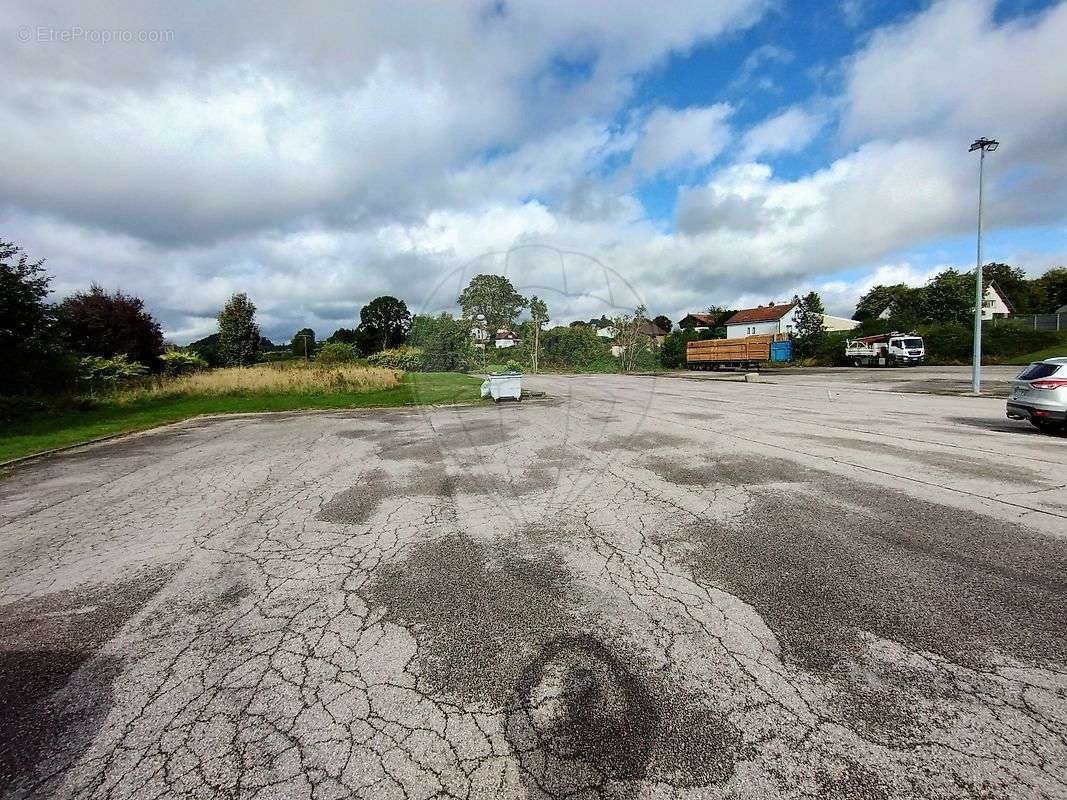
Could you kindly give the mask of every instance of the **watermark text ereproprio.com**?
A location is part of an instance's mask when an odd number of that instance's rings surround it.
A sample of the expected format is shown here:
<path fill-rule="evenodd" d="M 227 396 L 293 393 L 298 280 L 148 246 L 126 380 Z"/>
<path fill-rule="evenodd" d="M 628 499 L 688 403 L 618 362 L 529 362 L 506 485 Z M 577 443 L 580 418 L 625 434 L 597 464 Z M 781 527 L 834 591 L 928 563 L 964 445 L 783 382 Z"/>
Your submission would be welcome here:
<path fill-rule="evenodd" d="M 170 30 L 85 28 L 77 25 L 64 28 L 49 26 L 41 26 L 23 25 L 18 28 L 17 37 L 20 42 L 55 43 L 70 43 L 83 42 L 103 44 L 120 43 L 168 43 L 174 40 L 174 31 Z"/>

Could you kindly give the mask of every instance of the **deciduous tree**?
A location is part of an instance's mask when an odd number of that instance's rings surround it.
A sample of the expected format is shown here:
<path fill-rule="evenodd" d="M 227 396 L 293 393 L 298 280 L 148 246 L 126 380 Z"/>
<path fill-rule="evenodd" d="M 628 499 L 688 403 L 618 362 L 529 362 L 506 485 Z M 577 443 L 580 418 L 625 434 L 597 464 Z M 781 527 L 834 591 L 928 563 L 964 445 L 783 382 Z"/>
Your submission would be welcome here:
<path fill-rule="evenodd" d="M 535 295 L 530 298 L 529 305 L 531 315 L 533 342 L 531 353 L 531 368 L 535 374 L 539 368 L 540 342 L 540 335 L 544 325 L 549 319 L 549 313 L 546 303 Z"/>
<path fill-rule="evenodd" d="M 793 302 L 797 304 L 795 312 L 796 328 L 793 338 L 794 344 L 794 357 L 800 359 L 812 357 L 818 350 L 825 336 L 825 330 L 823 318 L 825 310 L 817 292 L 810 292 L 802 298 L 794 295 Z"/>
<path fill-rule="evenodd" d="M 492 333 L 499 329 L 512 327 L 518 315 L 527 305 L 526 299 L 516 291 L 510 280 L 502 276 L 490 274 L 481 274 L 474 277 L 460 295 L 457 301 L 467 319 L 476 319 L 479 315 L 484 316 L 487 329 Z"/>
<path fill-rule="evenodd" d="M 614 339 L 616 345 L 620 348 L 619 359 L 621 371 L 631 371 L 635 368 L 640 352 L 651 341 L 643 332 L 643 327 L 648 324 L 647 311 L 644 305 L 639 305 L 632 315 L 624 314 L 617 316 L 611 321 L 611 325 L 615 332 Z"/>
<path fill-rule="evenodd" d="M 391 296 L 380 296 L 363 306 L 360 312 L 360 324 L 359 329 L 361 349 L 365 354 L 399 346 L 403 344 L 412 324 L 412 316 L 405 302 Z"/>
<path fill-rule="evenodd" d="M 260 331 L 255 322 L 256 307 L 243 292 L 233 295 L 218 316 L 219 330 L 218 352 L 220 362 L 226 366 L 237 366 L 253 364 L 257 359 L 260 341 Z"/>
<path fill-rule="evenodd" d="M 57 312 L 63 337 L 72 349 L 84 355 L 108 359 L 121 355 L 150 367 L 158 367 L 164 344 L 160 326 L 146 310 L 141 298 L 118 291 L 108 293 L 99 285 L 93 284 L 88 292 L 79 292 L 67 298 L 59 305 Z"/>
<path fill-rule="evenodd" d="M 56 334 L 53 308 L 46 303 L 51 277 L 44 271 L 44 259 L 31 262 L 21 247 L 12 243 L 0 241 L 0 394 L 26 393 L 59 388 L 76 377 L 77 359 L 65 352 Z"/>

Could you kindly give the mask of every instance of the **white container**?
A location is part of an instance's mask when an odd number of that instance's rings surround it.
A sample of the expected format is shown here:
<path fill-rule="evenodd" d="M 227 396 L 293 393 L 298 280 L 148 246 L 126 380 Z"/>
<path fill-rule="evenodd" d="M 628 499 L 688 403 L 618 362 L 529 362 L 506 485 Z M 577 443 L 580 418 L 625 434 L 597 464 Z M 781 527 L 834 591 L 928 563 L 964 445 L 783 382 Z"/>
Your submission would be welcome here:
<path fill-rule="evenodd" d="M 518 373 L 490 374 L 482 384 L 481 393 L 482 397 L 491 397 L 496 401 L 507 399 L 521 400 L 521 381 L 522 375 Z"/>

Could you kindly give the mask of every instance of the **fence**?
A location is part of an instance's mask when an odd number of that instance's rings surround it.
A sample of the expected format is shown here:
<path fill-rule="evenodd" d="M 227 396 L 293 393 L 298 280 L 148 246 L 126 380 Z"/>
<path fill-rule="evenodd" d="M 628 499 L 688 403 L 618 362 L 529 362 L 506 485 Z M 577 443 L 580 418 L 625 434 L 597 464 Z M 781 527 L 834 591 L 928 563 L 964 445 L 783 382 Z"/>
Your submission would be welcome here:
<path fill-rule="evenodd" d="M 1002 317 L 995 317 L 985 323 L 993 326 L 1010 325 L 1027 327 L 1035 330 L 1058 331 L 1067 331 L 1067 314 L 1015 314 Z"/>

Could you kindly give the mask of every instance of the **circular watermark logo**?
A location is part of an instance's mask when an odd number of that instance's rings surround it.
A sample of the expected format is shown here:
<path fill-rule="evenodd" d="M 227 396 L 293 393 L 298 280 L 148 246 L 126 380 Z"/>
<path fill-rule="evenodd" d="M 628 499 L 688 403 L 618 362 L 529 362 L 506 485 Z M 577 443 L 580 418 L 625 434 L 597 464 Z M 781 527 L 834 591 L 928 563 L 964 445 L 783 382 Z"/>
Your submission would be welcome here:
<path fill-rule="evenodd" d="M 644 298 L 622 274 L 594 256 L 543 244 L 527 244 L 485 254 L 441 275 L 420 306 L 411 339 L 432 366 L 447 335 L 441 330 L 419 331 L 419 325 L 460 328 L 466 338 L 466 370 L 484 380 L 482 405 L 449 407 L 412 384 L 416 403 L 442 455 L 442 467 L 458 476 L 457 486 L 492 502 L 495 514 L 507 515 L 510 527 L 539 522 L 554 509 L 574 504 L 613 463 L 616 452 L 631 450 L 640 435 L 655 392 L 659 343 L 646 316 Z M 526 303 L 511 320 L 508 298 L 493 296 L 512 289 Z M 537 321 L 531 308 L 536 299 L 541 304 Z"/>

